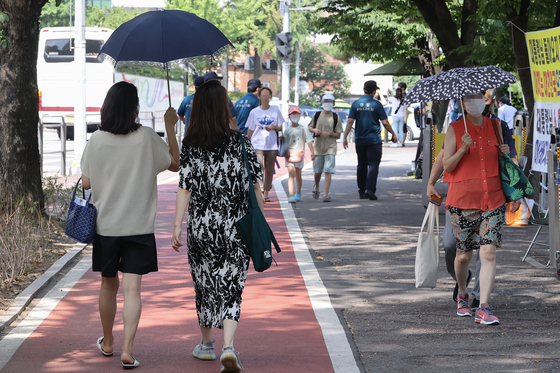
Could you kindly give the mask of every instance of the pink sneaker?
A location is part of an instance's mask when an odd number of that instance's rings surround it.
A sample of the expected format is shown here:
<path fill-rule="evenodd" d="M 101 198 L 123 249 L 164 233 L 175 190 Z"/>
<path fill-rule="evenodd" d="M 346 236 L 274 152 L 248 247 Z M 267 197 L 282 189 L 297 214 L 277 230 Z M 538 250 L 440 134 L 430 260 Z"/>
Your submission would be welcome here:
<path fill-rule="evenodd" d="M 481 304 L 479 308 L 477 308 L 475 318 L 475 322 L 480 324 L 489 325 L 498 325 L 499 323 L 499 319 L 495 316 L 493 315 L 491 306 L 490 308 L 487 303 L 483 303 L 485 304 Z"/>
<path fill-rule="evenodd" d="M 457 315 L 462 317 L 465 316 L 472 316 L 471 309 L 469 305 L 469 300 L 468 293 L 459 293 L 457 297 Z"/>

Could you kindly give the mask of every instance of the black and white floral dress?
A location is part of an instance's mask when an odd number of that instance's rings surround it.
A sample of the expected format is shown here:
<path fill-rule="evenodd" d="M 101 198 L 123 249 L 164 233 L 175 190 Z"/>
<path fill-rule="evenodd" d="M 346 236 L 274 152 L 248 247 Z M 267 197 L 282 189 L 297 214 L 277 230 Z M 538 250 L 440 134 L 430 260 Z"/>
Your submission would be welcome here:
<path fill-rule="evenodd" d="M 183 146 L 180 163 L 180 176 L 179 187 L 191 192 L 191 198 L 188 208 L 187 241 L 188 257 L 196 295 L 196 302 L 199 324 L 204 327 L 221 328 L 224 319 L 239 321 L 242 296 L 249 263 L 249 258 L 246 247 L 234 224 L 238 220 L 248 212 L 249 186 L 249 182 L 241 145 L 238 134 L 225 140 L 223 144 L 211 151 L 187 146 Z M 262 171 L 250 140 L 243 134 L 249 165 L 254 183 L 262 179 Z"/>

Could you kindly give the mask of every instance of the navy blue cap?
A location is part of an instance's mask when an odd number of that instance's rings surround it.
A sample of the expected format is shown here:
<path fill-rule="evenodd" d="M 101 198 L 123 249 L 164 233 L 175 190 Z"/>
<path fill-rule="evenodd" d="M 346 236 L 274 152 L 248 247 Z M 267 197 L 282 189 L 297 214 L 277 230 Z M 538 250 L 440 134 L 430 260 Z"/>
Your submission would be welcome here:
<path fill-rule="evenodd" d="M 258 79 L 252 79 L 248 81 L 247 86 L 249 88 L 256 89 L 261 87 L 261 81 Z"/>
<path fill-rule="evenodd" d="M 205 83 L 205 78 L 204 76 L 200 76 L 196 78 L 195 77 L 194 84 L 196 88 L 197 88 L 201 86 L 201 85 Z"/>
<path fill-rule="evenodd" d="M 204 75 L 204 83 L 208 82 L 208 81 L 217 79 L 221 80 L 222 78 L 223 77 L 219 77 L 215 72 L 210 72 Z"/>

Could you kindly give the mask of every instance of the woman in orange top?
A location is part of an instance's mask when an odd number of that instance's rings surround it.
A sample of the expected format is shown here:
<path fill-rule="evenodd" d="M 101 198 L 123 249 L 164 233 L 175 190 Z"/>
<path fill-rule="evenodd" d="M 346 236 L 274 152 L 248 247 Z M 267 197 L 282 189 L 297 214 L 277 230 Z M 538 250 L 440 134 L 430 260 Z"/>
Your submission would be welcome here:
<path fill-rule="evenodd" d="M 491 119 L 481 116 L 486 104 L 482 94 L 472 94 L 465 97 L 462 103 L 466 111 L 466 128 L 462 119 L 450 125 L 445 139 L 444 168 L 446 173 L 444 179 L 450 184 L 446 204 L 449 210 L 454 233 L 457 243 L 457 255 L 455 261 L 455 271 L 459 288 L 457 311 L 458 316 L 472 316 L 469 304 L 466 284 L 469 264 L 473 254 L 472 249 L 480 249 L 481 266 L 480 273 L 480 306 L 476 311 L 475 322 L 488 325 L 499 324 L 498 318 L 492 314 L 488 302 L 494 283 L 496 264 L 496 247 L 500 246 L 506 202 L 502 188 L 498 164 L 499 153 L 509 154 L 509 146 L 505 144 L 499 145 Z M 501 137 L 501 129 L 498 124 L 497 128 Z"/>

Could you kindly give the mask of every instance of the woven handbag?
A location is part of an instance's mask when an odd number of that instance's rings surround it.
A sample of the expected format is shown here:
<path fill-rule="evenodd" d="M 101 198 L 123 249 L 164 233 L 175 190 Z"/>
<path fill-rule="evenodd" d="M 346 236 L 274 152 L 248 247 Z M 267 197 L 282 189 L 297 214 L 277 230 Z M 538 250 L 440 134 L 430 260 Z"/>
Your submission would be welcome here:
<path fill-rule="evenodd" d="M 501 153 L 499 159 L 499 168 L 502 184 L 503 191 L 507 202 L 511 202 L 530 196 L 534 193 L 534 189 L 528 179 L 523 172 L 511 159 L 509 155 Z M 494 131 L 498 140 L 500 146 L 503 142 L 503 141 L 497 127 L 496 121 L 492 119 L 492 123 Z"/>
<path fill-rule="evenodd" d="M 248 162 L 247 155 L 243 138 L 240 136 L 245 163 L 247 169 L 249 181 L 249 199 L 248 203 L 249 207 L 247 214 L 235 223 L 235 225 L 239 232 L 248 250 L 248 252 L 253 262 L 254 267 L 257 272 L 263 272 L 271 266 L 273 258 L 271 252 L 271 241 L 277 252 L 281 252 L 280 248 L 259 206 L 254 189 L 251 173 Z"/>
<path fill-rule="evenodd" d="M 89 244 L 94 242 L 95 234 L 95 227 L 97 211 L 95 207 L 90 203 L 91 197 L 91 193 L 86 202 L 85 199 L 85 191 L 82 189 L 83 196 L 82 201 L 85 201 L 85 205 L 78 204 L 76 197 L 76 193 L 81 177 L 76 184 L 70 203 L 70 205 L 66 222 L 65 234 L 69 237 L 81 243 Z"/>

